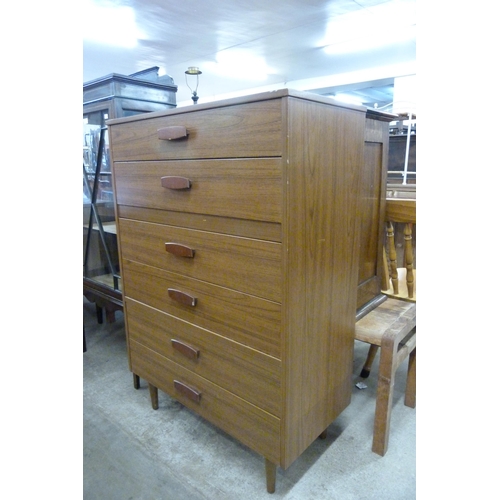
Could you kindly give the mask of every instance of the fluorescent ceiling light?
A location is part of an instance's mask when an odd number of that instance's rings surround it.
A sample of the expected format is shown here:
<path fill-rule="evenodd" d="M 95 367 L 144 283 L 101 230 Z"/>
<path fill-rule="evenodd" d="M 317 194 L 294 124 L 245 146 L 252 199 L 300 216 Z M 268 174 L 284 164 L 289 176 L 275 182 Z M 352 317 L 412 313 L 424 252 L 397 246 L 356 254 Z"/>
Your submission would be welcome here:
<path fill-rule="evenodd" d="M 113 2 L 105 1 L 98 2 L 91 0 L 84 0 L 83 16 L 84 40 L 96 42 L 103 44 L 119 46 L 119 47 L 132 48 L 136 46 L 139 38 L 143 38 L 136 25 L 135 18 L 135 13 L 133 8 L 125 6 L 114 6 Z"/>
<path fill-rule="evenodd" d="M 408 41 L 415 39 L 416 33 L 416 25 L 394 29 L 389 32 L 384 32 L 372 33 L 367 36 L 336 42 L 323 47 L 324 52 L 329 55 L 338 54 L 345 54 L 365 51 Z"/>
<path fill-rule="evenodd" d="M 269 74 L 273 74 L 274 70 L 266 65 L 265 59 L 257 56 L 252 51 L 236 50 L 229 50 L 218 53 L 216 57 L 216 62 L 207 62 L 203 65 L 207 71 L 213 72 L 225 77 L 246 80 L 261 81 L 265 81 Z"/>
<path fill-rule="evenodd" d="M 334 99 L 347 104 L 362 105 L 363 105 L 363 102 L 361 98 L 354 96 L 340 93 L 333 96 L 332 96 Z"/>
<path fill-rule="evenodd" d="M 316 46 L 322 48 L 328 54 L 346 54 L 365 51 L 387 45 L 416 39 L 416 22 L 415 1 L 407 1 L 393 2 L 389 1 L 377 6 L 365 8 L 339 17 L 335 17 L 327 24 L 323 38 Z"/>

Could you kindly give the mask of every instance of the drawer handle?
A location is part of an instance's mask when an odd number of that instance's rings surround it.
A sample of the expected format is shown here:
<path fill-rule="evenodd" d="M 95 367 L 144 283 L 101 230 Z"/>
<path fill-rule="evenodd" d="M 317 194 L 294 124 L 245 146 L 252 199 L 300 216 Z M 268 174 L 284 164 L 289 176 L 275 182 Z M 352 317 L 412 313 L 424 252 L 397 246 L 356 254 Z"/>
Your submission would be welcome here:
<path fill-rule="evenodd" d="M 180 244 L 171 242 L 165 242 L 165 250 L 169 253 L 176 256 L 180 257 L 189 258 L 194 258 L 195 250 L 185 245 Z"/>
<path fill-rule="evenodd" d="M 200 351 L 197 349 L 176 339 L 171 339 L 171 343 L 173 348 L 188 358 L 193 359 L 198 359 L 199 357 Z"/>
<path fill-rule="evenodd" d="M 168 295 L 174 300 L 184 305 L 190 306 L 192 307 L 196 306 L 197 300 L 196 298 L 184 292 L 175 289 L 169 288 L 168 291 Z"/>
<path fill-rule="evenodd" d="M 168 141 L 182 139 L 188 137 L 188 132 L 185 126 L 170 126 L 168 127 L 161 128 L 157 130 L 159 140 L 170 140 Z"/>
<path fill-rule="evenodd" d="M 191 182 L 188 178 L 177 176 L 165 176 L 161 178 L 161 187 L 176 190 L 186 190 L 191 188 Z"/>
<path fill-rule="evenodd" d="M 174 385 L 175 389 L 183 395 L 192 400 L 198 403 L 200 403 L 202 394 L 200 392 L 193 388 L 177 380 L 174 380 Z"/>

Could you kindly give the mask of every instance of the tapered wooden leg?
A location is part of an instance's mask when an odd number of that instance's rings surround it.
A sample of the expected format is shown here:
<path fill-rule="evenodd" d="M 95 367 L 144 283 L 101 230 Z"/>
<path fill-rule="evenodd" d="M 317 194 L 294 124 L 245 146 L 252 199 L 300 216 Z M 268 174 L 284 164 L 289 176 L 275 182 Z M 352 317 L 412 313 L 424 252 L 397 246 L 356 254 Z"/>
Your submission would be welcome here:
<path fill-rule="evenodd" d="M 270 493 L 275 493 L 276 473 L 277 466 L 273 463 L 267 459 L 265 459 L 266 479 L 267 492 Z"/>
<path fill-rule="evenodd" d="M 133 375 L 133 384 L 135 389 L 140 389 L 140 377 L 138 375 L 134 374 Z"/>
<path fill-rule="evenodd" d="M 416 405 L 416 347 L 409 355 L 406 387 L 405 396 L 405 405 L 414 409 Z"/>
<path fill-rule="evenodd" d="M 369 351 L 364 365 L 360 374 L 360 377 L 364 378 L 368 378 L 370 374 L 372 365 L 378 350 L 378 346 L 374 344 L 370 345 Z"/>
<path fill-rule="evenodd" d="M 152 407 L 155 410 L 157 410 L 159 406 L 158 403 L 158 389 L 149 383 L 148 384 Z"/>

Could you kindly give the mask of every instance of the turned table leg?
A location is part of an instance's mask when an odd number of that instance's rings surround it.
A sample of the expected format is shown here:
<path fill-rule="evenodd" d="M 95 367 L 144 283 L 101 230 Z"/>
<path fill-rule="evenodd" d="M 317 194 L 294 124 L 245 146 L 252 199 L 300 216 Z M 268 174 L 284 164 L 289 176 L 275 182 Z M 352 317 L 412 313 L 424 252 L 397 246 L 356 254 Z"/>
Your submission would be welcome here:
<path fill-rule="evenodd" d="M 276 473 L 277 466 L 273 463 L 267 459 L 265 459 L 266 479 L 267 492 L 270 493 L 275 493 Z"/>
<path fill-rule="evenodd" d="M 155 410 L 157 410 L 159 406 L 158 403 L 158 388 L 154 387 L 152 384 L 148 383 L 152 407 Z"/>

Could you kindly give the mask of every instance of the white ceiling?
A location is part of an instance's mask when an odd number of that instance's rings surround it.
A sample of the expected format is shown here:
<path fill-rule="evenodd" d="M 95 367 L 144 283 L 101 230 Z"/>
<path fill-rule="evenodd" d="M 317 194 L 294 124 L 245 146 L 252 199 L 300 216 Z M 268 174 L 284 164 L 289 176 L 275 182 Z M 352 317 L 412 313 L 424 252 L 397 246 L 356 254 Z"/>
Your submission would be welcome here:
<path fill-rule="evenodd" d="M 160 67 L 160 74 L 170 75 L 178 87 L 177 105 L 190 104 L 191 92 L 186 83 L 185 71 L 190 65 L 201 69 L 198 91 L 200 103 L 224 97 L 286 87 L 337 96 L 345 92 L 360 98 L 362 104 L 382 106 L 392 101 L 394 77 L 416 74 L 416 0 L 190 0 L 84 0 L 85 9 L 83 55 L 83 77 L 85 82 L 113 73 L 128 75 L 155 66 Z M 189 76 L 189 84 L 194 87 L 196 78 Z"/>

